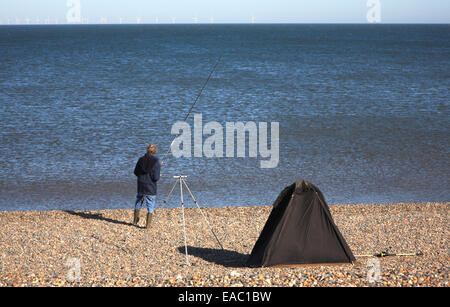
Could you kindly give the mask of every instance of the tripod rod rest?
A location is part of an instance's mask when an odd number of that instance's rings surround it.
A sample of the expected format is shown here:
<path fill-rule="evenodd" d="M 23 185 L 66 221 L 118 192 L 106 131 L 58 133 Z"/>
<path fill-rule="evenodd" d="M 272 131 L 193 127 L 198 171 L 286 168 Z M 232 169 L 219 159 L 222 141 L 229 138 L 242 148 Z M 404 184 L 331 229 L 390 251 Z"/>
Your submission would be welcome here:
<path fill-rule="evenodd" d="M 183 175 L 176 175 L 172 177 L 175 178 L 179 178 L 177 179 L 182 178 L 186 178 L 189 176 Z"/>

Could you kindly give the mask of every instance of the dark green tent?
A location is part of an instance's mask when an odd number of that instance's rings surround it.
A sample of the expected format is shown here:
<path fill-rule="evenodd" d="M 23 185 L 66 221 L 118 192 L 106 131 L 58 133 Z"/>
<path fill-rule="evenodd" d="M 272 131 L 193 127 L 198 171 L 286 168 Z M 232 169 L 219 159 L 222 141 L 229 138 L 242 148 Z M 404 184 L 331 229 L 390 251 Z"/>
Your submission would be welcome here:
<path fill-rule="evenodd" d="M 282 191 L 275 202 L 268 219 L 247 261 L 247 265 L 251 267 L 328 263 L 353 263 L 355 258 L 343 237 L 334 222 L 327 204 L 320 190 L 312 184 L 303 180 L 299 180 Z"/>

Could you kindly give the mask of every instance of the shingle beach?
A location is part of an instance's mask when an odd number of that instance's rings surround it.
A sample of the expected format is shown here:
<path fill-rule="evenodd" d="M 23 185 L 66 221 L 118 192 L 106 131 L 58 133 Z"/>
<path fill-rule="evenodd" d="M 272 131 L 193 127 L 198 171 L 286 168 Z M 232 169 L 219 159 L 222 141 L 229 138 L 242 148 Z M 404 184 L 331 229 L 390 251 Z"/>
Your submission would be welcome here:
<path fill-rule="evenodd" d="M 151 229 L 144 229 L 144 212 L 141 213 L 140 227 L 131 226 L 134 210 L 63 211 L 34 211 L 0 212 L 0 286 L 251 286 L 449 286 L 449 224 L 448 215 L 450 202 L 440 203 L 331 205 L 330 209 L 334 220 L 358 260 L 356 264 L 255 268 L 246 267 L 245 262 L 269 215 L 272 207 L 227 207 L 202 209 L 225 250 L 221 249 L 198 209 L 190 208 L 185 210 L 188 249 L 190 266 L 186 266 L 181 208 L 156 210 Z M 367 254 L 375 254 L 383 251 L 398 253 L 424 253 L 418 256 L 396 256 L 381 258 L 356 256 Z M 379 278 L 373 271 L 375 267 L 379 268 Z"/>

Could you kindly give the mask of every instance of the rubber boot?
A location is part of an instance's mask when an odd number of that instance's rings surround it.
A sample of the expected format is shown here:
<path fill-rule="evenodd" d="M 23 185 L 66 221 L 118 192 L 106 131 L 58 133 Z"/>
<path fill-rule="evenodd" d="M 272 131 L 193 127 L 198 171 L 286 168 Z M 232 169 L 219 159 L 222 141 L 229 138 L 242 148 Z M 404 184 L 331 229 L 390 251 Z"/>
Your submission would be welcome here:
<path fill-rule="evenodd" d="M 140 211 L 136 209 L 134 211 L 134 216 L 133 225 L 136 226 L 138 225 L 139 219 L 139 215 Z"/>
<path fill-rule="evenodd" d="M 153 214 L 151 213 L 147 213 L 147 215 L 146 228 L 149 229 L 150 227 Z"/>

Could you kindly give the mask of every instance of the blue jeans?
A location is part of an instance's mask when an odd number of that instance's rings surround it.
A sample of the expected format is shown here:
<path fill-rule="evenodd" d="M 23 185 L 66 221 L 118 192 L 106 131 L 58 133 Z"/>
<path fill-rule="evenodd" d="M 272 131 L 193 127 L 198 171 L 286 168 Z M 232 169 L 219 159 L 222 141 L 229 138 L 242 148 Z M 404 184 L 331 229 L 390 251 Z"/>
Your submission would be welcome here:
<path fill-rule="evenodd" d="M 154 211 L 156 196 L 157 195 L 149 195 L 137 194 L 136 197 L 135 205 L 135 209 L 138 210 L 144 208 L 144 207 L 148 209 L 148 213 L 153 213 Z"/>

